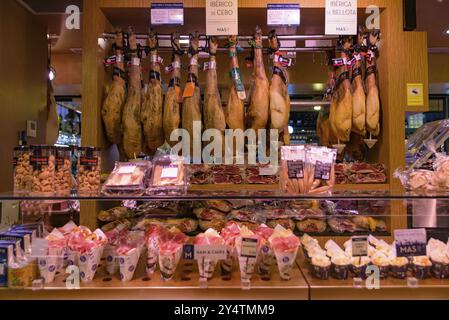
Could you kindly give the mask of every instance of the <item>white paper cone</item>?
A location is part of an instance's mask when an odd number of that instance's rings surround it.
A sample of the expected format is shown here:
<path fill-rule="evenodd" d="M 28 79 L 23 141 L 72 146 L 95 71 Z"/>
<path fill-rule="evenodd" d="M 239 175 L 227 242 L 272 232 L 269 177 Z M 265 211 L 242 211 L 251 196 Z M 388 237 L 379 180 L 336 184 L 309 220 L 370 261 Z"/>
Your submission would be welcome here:
<path fill-rule="evenodd" d="M 205 259 L 202 259 L 198 260 L 198 265 L 200 278 L 202 278 L 211 279 L 213 276 L 217 262 L 216 260 Z"/>
<path fill-rule="evenodd" d="M 76 265 L 78 262 L 78 252 L 75 251 L 68 248 L 67 249 L 67 266 Z"/>
<path fill-rule="evenodd" d="M 262 245 L 258 258 L 258 270 L 260 274 L 262 274 L 266 275 L 270 273 L 270 271 L 273 261 L 273 252 L 270 246 L 268 245 L 264 245 L 263 247 Z"/>
<path fill-rule="evenodd" d="M 241 279 L 248 280 L 250 280 L 254 271 L 256 263 L 257 258 L 252 258 L 241 256 L 239 256 L 239 265 L 240 269 Z"/>
<path fill-rule="evenodd" d="M 57 269 L 58 258 L 57 254 L 58 250 L 55 248 L 49 248 L 48 251 L 48 255 L 43 257 L 39 257 L 38 260 L 38 264 L 40 275 L 44 279 L 45 283 L 50 283 L 54 281 L 55 276 Z"/>
<path fill-rule="evenodd" d="M 179 263 L 182 252 L 181 247 L 180 249 L 175 251 L 175 252 L 166 253 L 162 252 L 162 254 L 159 250 L 158 261 L 159 259 L 159 266 L 161 273 L 162 277 L 166 280 L 171 280 L 173 277 L 175 273 L 177 267 Z"/>
<path fill-rule="evenodd" d="M 152 274 L 156 271 L 157 267 L 158 257 L 158 250 L 157 250 L 153 247 L 148 247 L 147 249 L 146 268 L 146 273 L 148 274 Z"/>
<path fill-rule="evenodd" d="M 291 276 L 291 270 L 296 258 L 297 253 L 298 249 L 293 250 L 295 251 L 280 252 L 276 252 L 275 250 L 275 254 L 279 271 L 281 279 L 286 280 L 290 280 Z"/>
<path fill-rule="evenodd" d="M 227 259 L 221 261 L 221 265 L 222 273 L 226 274 L 230 274 L 232 272 L 234 253 L 235 253 L 234 248 L 233 246 L 227 246 Z"/>
<path fill-rule="evenodd" d="M 78 264 L 80 272 L 80 277 L 83 282 L 88 282 L 92 281 L 95 275 L 103 250 L 103 246 L 99 247 L 96 247 L 85 253 L 79 255 L 78 260 Z"/>
<path fill-rule="evenodd" d="M 121 281 L 128 281 L 132 280 L 134 273 L 135 272 L 140 255 L 140 250 L 136 248 L 129 251 L 128 254 L 124 255 L 119 255 L 118 257 L 120 273 L 120 277 Z"/>
<path fill-rule="evenodd" d="M 118 265 L 116 257 L 116 246 L 109 244 L 105 246 L 104 252 L 106 264 L 106 271 L 111 275 L 115 274 L 118 270 Z"/>
<path fill-rule="evenodd" d="M 65 252 L 65 248 L 58 248 L 56 252 L 57 260 L 57 271 L 63 271 L 64 267 L 64 260 Z"/>

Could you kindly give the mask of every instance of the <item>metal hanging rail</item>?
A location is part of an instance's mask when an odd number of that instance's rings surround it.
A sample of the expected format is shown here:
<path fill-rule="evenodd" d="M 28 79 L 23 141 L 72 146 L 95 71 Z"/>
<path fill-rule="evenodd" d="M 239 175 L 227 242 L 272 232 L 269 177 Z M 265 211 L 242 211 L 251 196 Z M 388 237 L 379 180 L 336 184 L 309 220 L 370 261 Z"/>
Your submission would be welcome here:
<path fill-rule="evenodd" d="M 334 40 L 338 39 L 338 36 L 322 35 L 278 35 L 278 40 Z M 168 34 L 158 34 L 158 38 L 162 40 L 170 40 L 172 35 Z M 111 39 L 116 35 L 113 33 L 104 33 L 99 37 L 106 39 Z M 137 39 L 148 39 L 148 35 L 146 34 L 137 33 L 136 36 Z M 253 39 L 253 36 L 237 36 L 238 40 L 249 40 Z M 188 39 L 190 35 L 180 35 L 180 39 Z M 218 39 L 222 40 L 226 40 L 228 36 L 217 36 Z M 200 40 L 204 40 L 208 37 L 204 35 L 200 35 L 199 38 Z M 262 40 L 267 40 L 269 36 L 262 36 Z"/>

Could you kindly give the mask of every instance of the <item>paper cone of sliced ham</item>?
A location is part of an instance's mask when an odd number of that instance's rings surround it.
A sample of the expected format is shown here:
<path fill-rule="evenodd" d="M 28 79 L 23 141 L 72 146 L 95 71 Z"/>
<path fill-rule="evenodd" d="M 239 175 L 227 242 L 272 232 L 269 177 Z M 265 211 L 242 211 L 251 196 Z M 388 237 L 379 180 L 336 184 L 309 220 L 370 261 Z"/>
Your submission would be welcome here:
<path fill-rule="evenodd" d="M 286 280 L 290 280 L 291 276 L 291 270 L 296 258 L 297 253 L 300 243 L 299 239 L 293 234 L 291 230 L 286 229 L 279 225 L 275 229 L 273 234 L 270 236 L 269 241 L 273 250 L 275 254 L 281 279 Z"/>
<path fill-rule="evenodd" d="M 46 255 L 38 258 L 38 266 L 40 273 L 41 277 L 43 277 L 46 283 L 53 282 L 56 272 L 63 267 L 64 250 L 66 246 L 66 239 L 62 233 L 56 228 L 45 238 L 48 242 L 48 246 Z"/>
<path fill-rule="evenodd" d="M 116 251 L 117 257 L 119 263 L 120 275 L 120 279 L 123 281 L 128 281 L 132 280 L 135 271 L 144 245 L 144 233 L 140 231 L 130 231 L 122 240 Z"/>
<path fill-rule="evenodd" d="M 268 240 L 271 235 L 272 235 L 275 230 L 263 224 L 254 229 L 254 233 L 260 236 L 261 240 L 261 247 L 258 259 L 258 270 L 261 275 L 269 275 L 271 267 L 273 263 L 273 251 L 270 244 Z"/>
<path fill-rule="evenodd" d="M 240 234 L 235 241 L 235 246 L 237 253 L 239 261 L 240 272 L 242 280 L 250 280 L 254 272 L 257 259 L 260 249 L 261 240 L 259 236 L 255 234 L 244 225 L 241 229 Z"/>
<path fill-rule="evenodd" d="M 183 244 L 189 239 L 184 234 L 175 228 L 170 230 L 170 233 L 166 241 L 160 243 L 159 248 L 158 261 L 159 259 L 159 265 L 162 277 L 165 280 L 171 280 L 174 276 L 182 254 L 182 250 Z"/>
<path fill-rule="evenodd" d="M 86 227 L 81 226 L 74 229 L 72 232 L 68 242 L 69 250 L 70 255 L 74 252 L 77 257 L 78 266 L 80 271 L 80 277 L 83 282 L 88 282 L 93 280 L 100 260 L 102 256 L 104 248 L 108 241 L 106 236 L 99 228 L 92 232 Z"/>
<path fill-rule="evenodd" d="M 240 234 L 240 229 L 239 225 L 235 222 L 231 221 L 226 224 L 226 225 L 221 231 L 220 235 L 224 240 L 227 247 L 227 259 L 222 261 L 221 262 L 221 270 L 223 275 L 231 274 L 232 270 L 235 253 L 235 240 Z"/>
<path fill-rule="evenodd" d="M 156 271 L 157 267 L 159 251 L 159 246 L 161 242 L 165 242 L 169 237 L 169 233 L 167 229 L 162 226 L 158 225 L 152 225 L 147 232 L 146 237 L 147 254 L 146 263 L 146 274 L 152 274 Z"/>
<path fill-rule="evenodd" d="M 63 226 L 64 227 L 59 228 L 59 231 L 64 235 L 66 244 L 65 245 L 63 249 L 62 265 L 61 269 L 66 268 L 68 265 L 69 259 L 68 261 L 69 255 L 69 251 L 67 247 L 67 244 L 68 238 L 70 234 L 77 226 L 73 221 L 70 221 Z"/>
<path fill-rule="evenodd" d="M 194 240 L 194 245 L 224 245 L 225 243 L 224 239 L 222 238 L 216 230 L 212 229 L 208 229 L 207 231 L 196 236 Z M 199 270 L 200 278 L 208 279 L 212 279 L 218 260 L 206 259 L 202 259 L 198 260 L 198 266 Z"/>

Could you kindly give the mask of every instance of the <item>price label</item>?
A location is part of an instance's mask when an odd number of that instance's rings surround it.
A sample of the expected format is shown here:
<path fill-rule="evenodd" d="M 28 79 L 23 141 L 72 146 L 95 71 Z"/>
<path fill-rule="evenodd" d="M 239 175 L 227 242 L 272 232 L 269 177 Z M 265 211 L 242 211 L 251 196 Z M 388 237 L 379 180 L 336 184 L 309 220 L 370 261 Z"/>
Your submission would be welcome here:
<path fill-rule="evenodd" d="M 252 258 L 256 258 L 257 256 L 257 249 L 258 243 L 257 239 L 251 238 L 244 238 L 242 239 L 241 248 L 241 256 L 243 257 Z"/>
<path fill-rule="evenodd" d="M 352 237 L 352 256 L 355 257 L 359 257 L 368 256 L 368 237 L 366 236 L 362 236 L 358 237 Z"/>
<path fill-rule="evenodd" d="M 326 0 L 325 7 L 325 35 L 357 35 L 357 0 L 348 0 L 342 1 L 330 0 Z"/>
<path fill-rule="evenodd" d="M 238 34 L 238 0 L 228 0 L 224 1 L 212 0 L 206 0 L 206 35 L 227 35 Z"/>
<path fill-rule="evenodd" d="M 186 260 L 193 260 L 194 258 L 194 245 L 190 244 L 187 244 L 183 245 L 183 259 Z"/>
<path fill-rule="evenodd" d="M 184 21 L 183 3 L 151 3 L 151 25 L 183 25 Z"/>
<path fill-rule="evenodd" d="M 134 173 L 134 172 L 136 168 L 136 166 L 121 166 L 118 171 L 118 174 L 130 174 Z"/>
<path fill-rule="evenodd" d="M 267 4 L 267 26 L 300 26 L 300 4 Z"/>
<path fill-rule="evenodd" d="M 223 260 L 227 258 L 227 249 L 226 245 L 195 245 L 194 248 L 194 259 L 197 260 L 205 259 L 214 260 Z"/>
<path fill-rule="evenodd" d="M 164 167 L 162 170 L 161 174 L 161 178 L 177 178 L 178 174 L 178 166 L 174 167 Z"/>
<path fill-rule="evenodd" d="M 398 257 L 418 256 L 425 256 L 427 252 L 426 248 L 427 240 L 426 229 L 403 229 L 401 230 L 395 230 L 394 233 L 395 243 L 396 249 L 396 253 Z"/>

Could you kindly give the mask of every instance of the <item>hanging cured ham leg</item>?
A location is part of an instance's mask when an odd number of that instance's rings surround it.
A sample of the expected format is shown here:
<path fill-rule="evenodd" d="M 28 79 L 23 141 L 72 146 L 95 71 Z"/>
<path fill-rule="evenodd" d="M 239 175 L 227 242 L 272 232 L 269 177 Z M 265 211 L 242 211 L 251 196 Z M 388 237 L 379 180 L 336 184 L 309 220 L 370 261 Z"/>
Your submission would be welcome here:
<path fill-rule="evenodd" d="M 172 132 L 180 127 L 181 118 L 180 103 L 179 103 L 181 88 L 180 90 L 181 62 L 181 57 L 184 52 L 180 48 L 179 39 L 181 38 L 177 32 L 171 35 L 171 42 L 173 51 L 172 62 L 169 67 L 171 70 L 171 76 L 164 102 L 163 115 L 163 128 L 165 141 L 173 147 L 178 141 L 171 141 L 170 136 Z"/>
<path fill-rule="evenodd" d="M 254 48 L 254 82 L 250 100 L 250 104 L 246 116 L 246 127 L 249 128 L 254 129 L 257 133 L 259 129 L 263 129 L 267 128 L 269 108 L 269 82 L 267 78 L 263 61 L 262 44 L 262 35 L 261 28 L 257 25 L 255 36 L 251 44 Z"/>
<path fill-rule="evenodd" d="M 115 62 L 113 72 L 113 80 L 112 85 L 104 101 L 101 112 L 107 138 L 112 144 L 120 144 L 122 140 L 122 114 L 126 96 L 126 79 L 125 64 L 123 52 L 123 34 L 121 30 L 117 29 L 114 41 L 115 55 Z"/>
<path fill-rule="evenodd" d="M 128 93 L 126 102 L 123 111 L 122 127 L 123 129 L 123 146 L 125 155 L 128 159 L 132 159 L 138 156 L 138 155 L 142 150 L 142 131 L 140 118 L 141 108 L 141 74 L 140 59 L 138 55 L 137 41 L 134 33 L 130 28 L 129 42 L 129 46 L 131 57 L 131 64 L 129 68 L 129 76 Z"/>
<path fill-rule="evenodd" d="M 216 54 L 218 46 L 217 40 L 214 36 L 209 39 L 209 48 L 210 60 L 207 66 L 208 70 L 206 72 L 206 82 L 204 98 L 204 105 L 203 116 L 205 129 L 216 129 L 222 131 L 222 143 L 224 146 L 224 131 L 226 128 L 226 123 L 220 95 L 218 88 L 216 65 Z M 220 157 L 223 155 L 214 155 Z"/>
<path fill-rule="evenodd" d="M 366 77 L 365 81 L 367 90 L 366 110 L 366 125 L 368 132 L 374 136 L 378 136 L 380 132 L 380 126 L 379 119 L 380 107 L 379 92 L 377 82 L 377 73 L 376 60 L 377 44 L 379 40 L 379 30 L 374 30 L 369 33 L 368 40 L 369 45 L 367 58 L 366 61 Z"/>
<path fill-rule="evenodd" d="M 161 74 L 160 65 L 161 59 L 159 58 L 157 50 L 158 46 L 157 34 L 152 30 L 150 30 L 148 42 L 148 45 L 150 49 L 150 69 L 149 82 L 145 101 L 142 106 L 141 115 L 145 146 L 146 150 L 149 155 L 154 155 L 158 147 L 164 143 L 163 118 L 163 95 L 161 83 Z"/>
<path fill-rule="evenodd" d="M 182 128 L 186 130 L 190 136 L 190 155 L 193 156 L 194 123 L 199 121 L 201 129 L 202 113 L 202 106 L 200 90 L 198 84 L 198 57 L 199 37 L 197 31 L 194 35 L 190 35 L 190 40 L 189 55 L 190 57 L 189 72 L 183 96 L 182 119 Z"/>
<path fill-rule="evenodd" d="M 366 98 L 365 91 L 362 78 L 362 56 L 361 54 L 363 46 L 364 36 L 364 31 L 362 27 L 359 27 L 359 31 L 357 37 L 357 42 L 354 48 L 354 54 L 356 61 L 354 65 L 352 70 L 353 88 L 353 111 L 352 130 L 353 132 L 362 136 L 365 136 L 366 130 L 365 124 L 366 122 Z"/>
<path fill-rule="evenodd" d="M 347 142 L 350 138 L 352 123 L 352 113 L 353 105 L 351 84 L 349 80 L 349 74 L 347 64 L 350 55 L 349 51 L 351 44 L 349 38 L 344 38 L 342 45 L 339 49 L 340 57 L 339 61 L 343 61 L 340 66 L 337 72 L 337 76 L 336 91 L 333 96 L 332 99 L 329 117 L 331 129 L 333 133 L 340 142 Z"/>
<path fill-rule="evenodd" d="M 270 124 L 270 128 L 279 130 L 281 141 L 289 140 L 284 136 L 288 135 L 288 125 L 290 113 L 290 99 L 288 91 L 288 84 L 289 78 L 287 68 L 290 64 L 290 59 L 285 59 L 279 51 L 280 45 L 275 30 L 271 30 L 269 36 L 268 35 L 270 52 L 273 56 L 273 73 L 271 81 L 269 94 Z"/>

